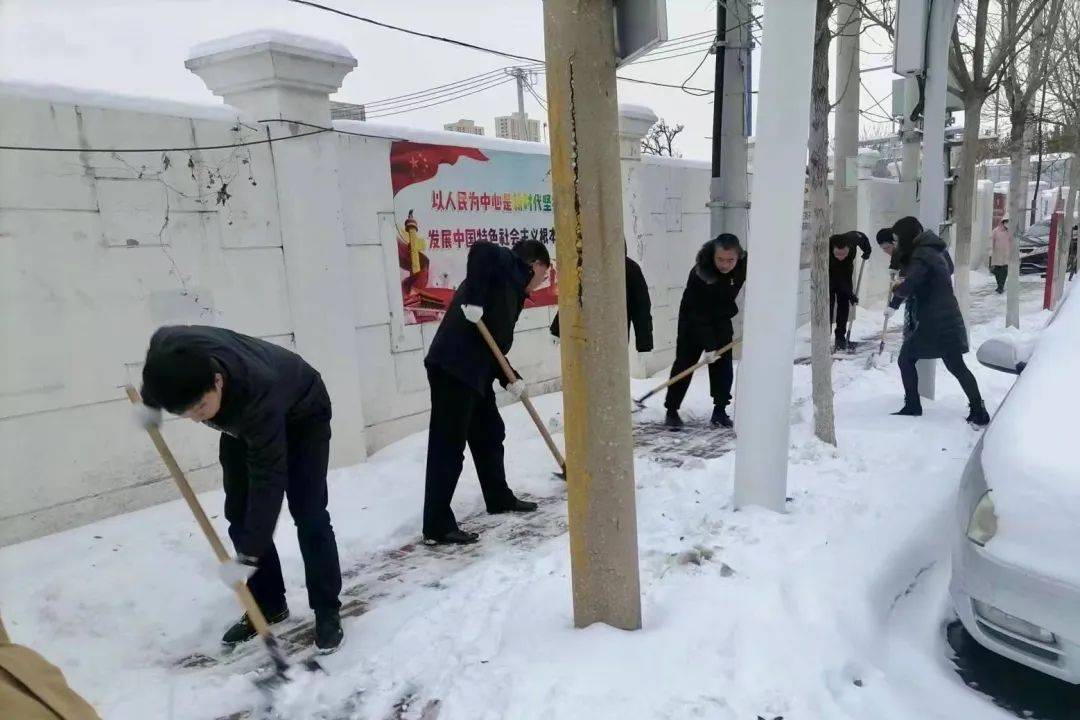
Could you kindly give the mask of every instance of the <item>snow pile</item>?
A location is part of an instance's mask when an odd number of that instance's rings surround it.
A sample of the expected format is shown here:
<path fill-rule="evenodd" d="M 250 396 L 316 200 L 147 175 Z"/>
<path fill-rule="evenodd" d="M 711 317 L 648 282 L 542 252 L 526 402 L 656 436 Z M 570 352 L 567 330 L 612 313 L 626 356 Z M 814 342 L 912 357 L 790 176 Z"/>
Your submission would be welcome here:
<path fill-rule="evenodd" d="M 288 31 L 275 29 L 258 29 L 222 38 L 219 38 L 194 45 L 188 52 L 188 61 L 215 54 L 241 50 L 257 46 L 272 44 L 282 46 L 289 46 L 329 56 L 353 59 L 353 55 L 347 47 L 342 44 L 321 38 L 296 34 Z"/>
<path fill-rule="evenodd" d="M 983 467 L 993 498 L 998 519 L 998 533 L 987 546 L 996 556 L 1074 585 L 1080 585 L 1080 570 L 1074 552 L 1080 537 L 1080 467 L 1076 452 L 1076 430 L 1080 421 L 1080 384 L 1074 371 L 1080 355 L 1080 292 L 1072 292 L 1039 338 L 1037 346 L 1010 396 L 985 437 Z"/>

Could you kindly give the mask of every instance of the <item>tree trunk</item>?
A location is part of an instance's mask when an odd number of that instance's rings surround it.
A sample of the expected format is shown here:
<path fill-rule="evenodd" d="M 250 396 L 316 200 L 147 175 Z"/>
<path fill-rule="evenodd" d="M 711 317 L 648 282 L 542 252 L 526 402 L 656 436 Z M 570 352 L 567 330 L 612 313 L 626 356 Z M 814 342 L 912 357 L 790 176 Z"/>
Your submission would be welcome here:
<path fill-rule="evenodd" d="M 970 277 L 973 219 L 973 207 L 976 182 L 975 178 L 979 144 L 978 135 L 982 110 L 985 98 L 978 96 L 968 99 L 964 114 L 964 133 L 958 182 L 954 196 L 955 206 L 955 232 L 954 255 L 955 267 L 954 280 L 956 296 L 962 313 L 966 322 L 970 308 Z"/>
<path fill-rule="evenodd" d="M 811 272 L 811 348 L 812 390 L 815 435 L 825 442 L 836 446 L 836 441 L 831 372 L 832 366 L 832 337 L 829 313 L 829 258 L 830 212 L 827 183 L 828 169 L 829 61 L 829 46 L 830 36 L 828 24 L 832 8 L 830 0 L 817 0 L 816 34 L 812 72 L 809 146 L 809 163 L 810 231 L 813 242 Z"/>
<path fill-rule="evenodd" d="M 1055 307 L 1062 297 L 1067 269 L 1068 250 L 1072 241 L 1072 227 L 1075 221 L 1074 217 L 1077 207 L 1077 193 L 1080 188 L 1080 134 L 1076 134 L 1073 141 L 1073 156 L 1069 160 L 1069 170 L 1068 183 L 1069 189 L 1064 208 L 1064 216 L 1059 226 L 1057 257 L 1055 261 L 1055 272 L 1053 292 L 1053 299 Z"/>
<path fill-rule="evenodd" d="M 1006 327 L 1020 327 L 1019 297 L 1020 241 L 1027 226 L 1027 208 L 1030 126 L 1027 122 L 1026 111 L 1012 112 L 1012 126 L 1010 132 L 1010 179 L 1008 205 L 1008 211 L 1013 239 L 1009 267 L 1007 285 Z"/>

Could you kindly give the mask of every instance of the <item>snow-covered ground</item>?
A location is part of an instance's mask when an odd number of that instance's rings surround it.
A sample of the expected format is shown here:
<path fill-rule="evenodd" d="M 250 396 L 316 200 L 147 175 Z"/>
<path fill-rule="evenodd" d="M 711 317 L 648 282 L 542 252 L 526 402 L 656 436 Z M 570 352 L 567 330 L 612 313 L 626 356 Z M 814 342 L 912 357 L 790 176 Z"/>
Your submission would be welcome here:
<path fill-rule="evenodd" d="M 537 517 L 483 517 L 481 496 L 469 461 L 454 506 L 463 525 L 486 529 L 478 547 L 443 551 L 414 547 L 420 524 L 426 434 L 411 436 L 332 478 L 331 508 L 346 573 L 346 646 L 322 661 L 329 674 L 310 685 L 314 707 L 350 707 L 336 717 L 453 719 L 606 718 L 832 719 L 993 718 L 1006 716 L 952 673 L 944 637 L 950 510 L 961 469 L 978 435 L 964 421 L 966 402 L 956 382 L 939 365 L 938 396 L 921 419 L 891 417 L 903 400 L 897 368 L 866 370 L 858 360 L 835 363 L 838 449 L 811 437 L 808 365 L 796 365 L 787 514 L 732 509 L 733 452 L 711 459 L 637 453 L 636 470 L 644 629 L 630 634 L 603 626 L 573 630 L 563 483 L 552 478 L 553 462 L 521 407 L 507 408 L 509 480 L 516 491 L 542 501 Z M 191 654 L 218 655 L 217 638 L 239 610 L 214 573 L 211 554 L 182 503 L 178 501 L 0 550 L 0 607 L 12 637 L 35 648 L 64 669 L 71 683 L 110 720 L 209 720 L 258 702 L 249 677 L 257 652 L 225 664 L 177 663 Z M 295 619 L 309 617 L 296 538 L 286 515 L 276 533 Z M 973 345 L 1001 330 L 1004 298 L 982 293 L 973 312 Z M 973 366 L 992 413 L 1015 378 Z M 704 373 L 692 385 L 684 413 L 703 422 L 711 408 Z M 1037 310 L 1042 286 L 1025 279 L 1024 329 L 1038 328 L 1048 315 Z M 556 393 L 536 399 L 541 416 L 555 419 L 562 405 Z M 221 492 L 200 496 L 224 534 Z M 853 336 L 869 337 L 881 315 L 864 312 Z M 638 421 L 657 420 L 663 397 L 656 397 Z M 656 383 L 634 382 L 635 396 Z"/>

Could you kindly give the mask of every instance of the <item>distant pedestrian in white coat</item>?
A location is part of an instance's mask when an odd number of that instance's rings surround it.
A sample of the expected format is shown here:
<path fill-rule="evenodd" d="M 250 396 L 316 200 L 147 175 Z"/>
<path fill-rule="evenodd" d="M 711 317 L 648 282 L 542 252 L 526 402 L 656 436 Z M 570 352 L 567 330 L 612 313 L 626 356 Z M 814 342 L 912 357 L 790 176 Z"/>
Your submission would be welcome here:
<path fill-rule="evenodd" d="M 991 270 L 997 282 L 996 290 L 999 295 L 1004 292 L 1012 250 L 1012 236 L 1008 224 L 1009 220 L 1006 216 L 992 232 L 992 245 L 990 261 Z"/>

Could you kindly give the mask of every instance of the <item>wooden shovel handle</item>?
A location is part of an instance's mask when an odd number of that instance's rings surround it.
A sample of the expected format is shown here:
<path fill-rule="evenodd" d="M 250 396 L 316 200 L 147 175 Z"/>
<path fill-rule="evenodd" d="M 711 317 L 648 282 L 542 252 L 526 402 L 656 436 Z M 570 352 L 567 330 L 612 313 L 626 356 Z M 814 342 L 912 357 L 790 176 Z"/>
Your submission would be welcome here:
<path fill-rule="evenodd" d="M 565 473 L 566 465 L 565 460 L 530 400 L 527 396 L 522 396 L 521 400 L 559 466 L 561 471 Z M 476 322 L 477 328 L 496 359 L 509 384 L 519 379 L 514 372 L 489 331 L 482 319 Z"/>
<path fill-rule="evenodd" d="M 635 401 L 639 405 L 649 398 L 693 373 L 698 369 L 711 363 L 708 361 L 702 360 L 665 381 Z M 741 343 L 741 340 L 734 340 L 723 347 L 718 351 L 718 355 L 722 355 Z"/>
<path fill-rule="evenodd" d="M 158 427 L 150 425 L 146 429 L 154 445 L 204 534 L 219 562 L 224 563 L 230 560 L 230 556 L 210 522 L 188 481 L 163 437 Z M 232 587 L 247 614 L 255 630 L 264 641 L 273 642 L 272 636 L 265 618 L 246 584 L 240 581 Z M 140 394 L 133 386 L 128 385 L 124 388 L 132 404 L 141 404 Z"/>

